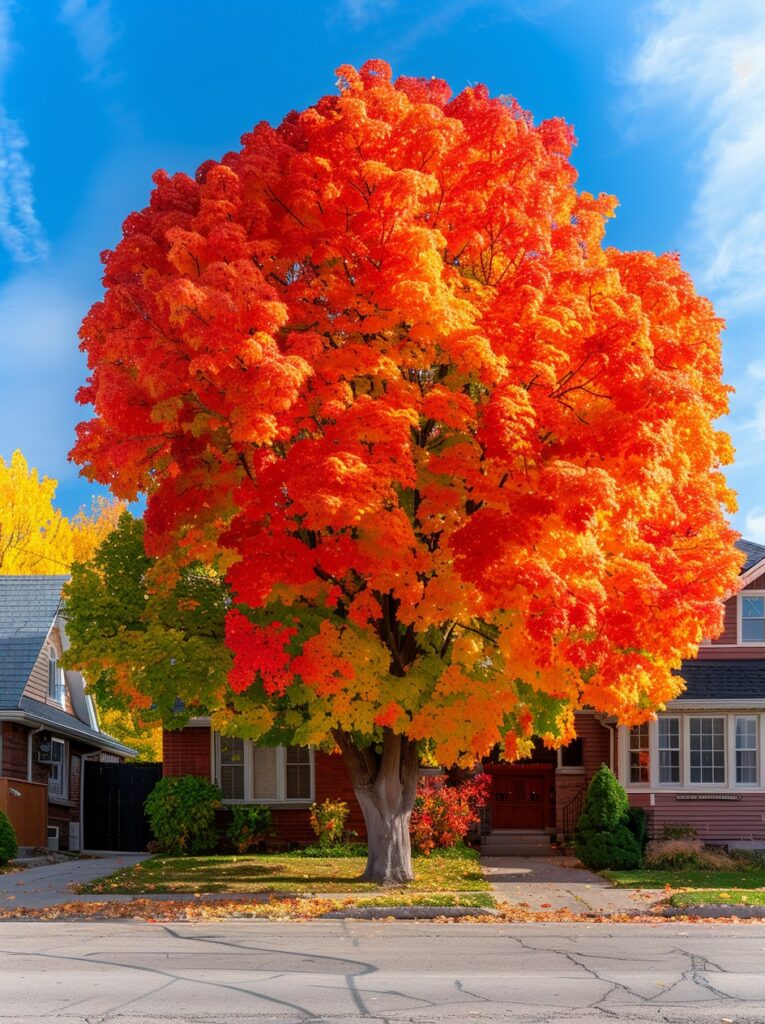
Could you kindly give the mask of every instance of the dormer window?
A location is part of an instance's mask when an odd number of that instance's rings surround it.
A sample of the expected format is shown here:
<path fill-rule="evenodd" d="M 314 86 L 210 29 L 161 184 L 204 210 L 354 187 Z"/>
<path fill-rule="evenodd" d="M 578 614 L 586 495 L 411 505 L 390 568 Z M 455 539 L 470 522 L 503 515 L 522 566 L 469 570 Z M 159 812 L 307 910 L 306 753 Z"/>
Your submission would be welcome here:
<path fill-rule="evenodd" d="M 741 643 L 752 643 L 765 644 L 765 595 L 750 596 L 742 593 L 741 598 Z"/>
<path fill-rule="evenodd" d="M 64 691 L 63 674 L 57 663 L 57 656 L 55 648 L 51 646 L 48 649 L 48 697 L 62 704 L 64 703 Z"/>

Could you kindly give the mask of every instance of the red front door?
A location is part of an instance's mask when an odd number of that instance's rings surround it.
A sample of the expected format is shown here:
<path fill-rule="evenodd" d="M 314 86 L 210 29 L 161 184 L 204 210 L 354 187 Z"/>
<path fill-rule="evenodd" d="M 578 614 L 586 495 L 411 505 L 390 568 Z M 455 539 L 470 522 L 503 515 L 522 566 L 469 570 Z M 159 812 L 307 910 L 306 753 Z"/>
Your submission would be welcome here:
<path fill-rule="evenodd" d="M 492 829 L 542 830 L 547 826 L 549 817 L 551 773 L 546 767 L 534 768 L 498 767 L 492 771 L 491 821 Z"/>

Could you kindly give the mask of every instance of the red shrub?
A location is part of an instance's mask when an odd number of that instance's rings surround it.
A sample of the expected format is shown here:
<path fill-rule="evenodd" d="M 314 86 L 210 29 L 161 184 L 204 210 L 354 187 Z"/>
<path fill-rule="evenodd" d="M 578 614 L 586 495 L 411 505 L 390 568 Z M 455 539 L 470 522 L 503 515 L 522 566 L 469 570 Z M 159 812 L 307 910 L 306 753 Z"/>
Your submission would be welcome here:
<path fill-rule="evenodd" d="M 486 804 L 490 790 L 490 776 L 481 773 L 455 787 L 446 786 L 444 776 L 431 776 L 420 779 L 414 809 L 411 816 L 410 829 L 413 848 L 417 851 L 428 855 L 433 849 L 453 846 L 464 838 L 473 822 L 479 817 L 480 808 Z"/>

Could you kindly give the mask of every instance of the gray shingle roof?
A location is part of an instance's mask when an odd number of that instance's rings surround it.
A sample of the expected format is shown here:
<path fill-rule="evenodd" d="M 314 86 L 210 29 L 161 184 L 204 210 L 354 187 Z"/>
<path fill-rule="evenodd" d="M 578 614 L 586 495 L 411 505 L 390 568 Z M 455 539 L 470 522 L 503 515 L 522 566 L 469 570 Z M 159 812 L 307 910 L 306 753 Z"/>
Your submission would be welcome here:
<path fill-rule="evenodd" d="M 0 576 L 0 710 L 16 709 L 29 676 L 55 618 L 60 604 L 62 587 L 69 577 L 62 576 Z"/>
<path fill-rule="evenodd" d="M 761 560 L 765 559 L 765 546 L 743 539 L 736 542 L 736 546 L 746 554 L 746 561 L 741 571 L 746 572 Z"/>
<path fill-rule="evenodd" d="M 765 700 L 765 659 L 714 660 L 710 659 L 684 661 L 680 674 L 686 682 L 687 690 L 676 699 L 680 701 L 732 700 Z"/>
<path fill-rule="evenodd" d="M 32 717 L 36 720 L 69 737 L 75 737 L 90 743 L 96 748 L 125 756 L 134 756 L 136 752 L 104 733 L 95 730 L 60 708 L 48 705 L 23 695 L 19 702 L 19 709 Z"/>

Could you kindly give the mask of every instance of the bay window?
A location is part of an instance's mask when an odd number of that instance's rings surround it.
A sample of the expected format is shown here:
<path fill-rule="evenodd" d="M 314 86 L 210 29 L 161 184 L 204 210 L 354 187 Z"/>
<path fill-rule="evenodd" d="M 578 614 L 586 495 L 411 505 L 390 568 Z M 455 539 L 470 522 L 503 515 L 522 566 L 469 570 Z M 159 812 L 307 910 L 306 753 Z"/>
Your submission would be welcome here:
<path fill-rule="evenodd" d="M 680 772 L 680 719 L 676 717 L 661 717 L 658 721 L 659 784 L 679 784 L 681 779 Z"/>
<path fill-rule="evenodd" d="M 756 784 L 758 780 L 757 747 L 757 718 L 753 716 L 738 716 L 735 723 L 735 755 L 736 783 L 748 785 Z"/>
<path fill-rule="evenodd" d="M 629 735 L 629 781 L 634 784 L 649 783 L 650 777 L 649 728 L 646 722 L 631 729 Z"/>
<path fill-rule="evenodd" d="M 265 747 L 240 738 L 217 735 L 215 748 L 217 781 L 221 789 L 224 801 L 267 803 L 309 803 L 313 798 L 313 752 L 309 747 L 293 746 Z"/>
<path fill-rule="evenodd" d="M 690 769 L 689 781 L 694 784 L 724 784 L 726 779 L 725 734 L 726 719 L 722 717 L 691 717 L 689 721 L 690 757 L 689 763 Z"/>

